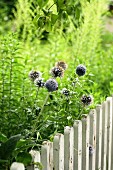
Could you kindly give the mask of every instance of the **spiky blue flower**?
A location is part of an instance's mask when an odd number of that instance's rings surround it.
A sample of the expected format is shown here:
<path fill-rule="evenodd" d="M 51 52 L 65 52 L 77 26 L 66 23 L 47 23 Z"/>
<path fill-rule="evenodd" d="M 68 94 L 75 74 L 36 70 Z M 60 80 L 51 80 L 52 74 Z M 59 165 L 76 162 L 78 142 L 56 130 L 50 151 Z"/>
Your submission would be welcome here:
<path fill-rule="evenodd" d="M 50 79 L 46 81 L 45 86 L 49 92 L 52 92 L 58 90 L 58 84 L 56 80 L 51 78 Z"/>
<path fill-rule="evenodd" d="M 78 65 L 76 69 L 76 73 L 78 76 L 82 76 L 85 75 L 86 71 L 86 67 L 84 65 L 80 64 L 81 65 Z"/>

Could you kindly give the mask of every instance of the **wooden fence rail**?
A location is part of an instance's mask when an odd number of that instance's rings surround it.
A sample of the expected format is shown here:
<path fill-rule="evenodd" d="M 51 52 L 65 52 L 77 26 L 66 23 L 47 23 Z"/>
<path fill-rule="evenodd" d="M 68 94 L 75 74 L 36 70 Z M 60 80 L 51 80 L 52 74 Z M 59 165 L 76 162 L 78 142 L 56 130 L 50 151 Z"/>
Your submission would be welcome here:
<path fill-rule="evenodd" d="M 75 120 L 73 127 L 68 127 L 67 125 L 64 129 L 64 135 L 62 134 L 57 134 L 54 138 L 53 142 L 47 141 L 43 142 L 40 152 L 32 150 L 30 153 L 31 153 L 33 160 L 33 162 L 40 162 L 43 166 L 42 170 L 113 170 L 113 97 L 108 97 L 105 102 L 104 102 L 100 105 L 97 106 L 96 109 L 89 111 L 91 112 L 87 115 L 83 115 L 83 118 L 80 120 Z M 13 163 L 11 166 L 10 170 L 24 170 L 24 169 L 20 163 Z M 27 167 L 27 170 L 40 170 L 36 165 L 32 165 L 32 166 Z M 21 168 L 18 167 L 21 166 Z"/>

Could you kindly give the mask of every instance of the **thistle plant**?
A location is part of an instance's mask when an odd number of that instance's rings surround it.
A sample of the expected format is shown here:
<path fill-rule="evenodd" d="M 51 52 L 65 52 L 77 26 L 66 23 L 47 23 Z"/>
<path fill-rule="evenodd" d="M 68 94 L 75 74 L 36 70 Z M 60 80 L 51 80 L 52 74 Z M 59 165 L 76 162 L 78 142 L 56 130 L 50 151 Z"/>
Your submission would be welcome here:
<path fill-rule="evenodd" d="M 69 67 L 68 66 L 64 61 L 60 61 L 56 62 L 55 66 L 57 67 L 61 67 L 64 71 L 65 70 Z"/>
<path fill-rule="evenodd" d="M 38 88 L 43 87 L 45 86 L 45 81 L 44 83 L 43 78 L 36 78 L 34 81 L 35 86 L 40 87 Z"/>
<path fill-rule="evenodd" d="M 76 73 L 78 76 L 82 76 L 85 75 L 86 71 L 86 67 L 84 65 L 80 64 L 81 65 L 78 65 L 76 69 Z"/>
<path fill-rule="evenodd" d="M 93 100 L 93 97 L 90 95 L 83 95 L 81 98 L 81 102 L 82 102 L 84 106 L 88 106 L 92 104 Z"/>
<path fill-rule="evenodd" d="M 43 74 L 39 71 L 32 71 L 34 70 L 30 71 L 29 76 L 29 78 L 33 81 L 35 81 L 36 78 L 40 78 L 42 75 Z"/>
<path fill-rule="evenodd" d="M 55 77 L 60 77 L 60 78 L 64 76 L 64 69 L 63 71 L 62 67 L 58 66 L 57 67 L 53 67 L 50 72 L 50 74 L 53 76 L 51 77 L 57 78 Z"/>
<path fill-rule="evenodd" d="M 55 79 L 50 79 L 46 81 L 45 86 L 47 88 L 48 92 L 52 92 L 58 90 L 58 84 Z"/>
<path fill-rule="evenodd" d="M 61 93 L 67 97 L 70 95 L 70 91 L 68 89 L 64 88 L 63 88 L 61 92 Z"/>

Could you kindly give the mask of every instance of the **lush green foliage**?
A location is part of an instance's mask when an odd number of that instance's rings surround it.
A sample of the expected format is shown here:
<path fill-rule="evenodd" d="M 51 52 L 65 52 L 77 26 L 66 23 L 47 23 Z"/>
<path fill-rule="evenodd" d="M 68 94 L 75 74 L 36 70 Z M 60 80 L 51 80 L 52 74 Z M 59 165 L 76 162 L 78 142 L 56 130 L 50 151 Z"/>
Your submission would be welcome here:
<path fill-rule="evenodd" d="M 71 1 L 66 1 L 60 0 L 56 1 L 48 0 L 44 1 L 40 0 L 34 1 L 22 0 L 18 0 L 16 4 L 16 10 L 13 11 L 15 17 L 11 20 L 7 20 L 7 27 L 3 21 L 0 31 L 4 34 L 0 36 L 0 132 L 1 130 L 0 140 L 1 144 L 5 142 L 3 137 L 4 135 L 9 138 L 14 135 L 21 134 L 23 139 L 22 138 L 14 149 L 10 156 L 12 159 L 21 160 L 22 153 L 27 154 L 26 152 L 30 148 L 35 147 L 44 140 L 48 139 L 52 140 L 54 136 L 57 132 L 63 132 L 64 126 L 72 125 L 75 119 L 80 119 L 83 113 L 88 113 L 91 108 L 94 108 L 97 103 L 101 103 L 106 97 L 112 94 L 113 86 L 113 75 L 111 74 L 113 71 L 112 62 L 113 58 L 112 53 L 112 40 L 106 39 L 107 35 L 103 28 L 107 6 L 106 0 L 91 0 L 90 2 L 85 0 Z M 64 74 L 63 78 L 56 78 L 58 85 L 58 90 L 48 94 L 47 88 L 37 88 L 31 80 L 28 75 L 31 70 L 36 70 L 42 72 L 42 76 L 46 82 L 51 76 L 50 71 L 58 61 L 64 61 L 67 63 L 68 67 Z M 84 106 L 81 101 L 82 95 L 92 95 L 94 99 L 94 103 L 90 106 Z M 79 76 L 75 73 L 76 67 L 80 64 L 85 65 L 87 70 L 85 76 Z M 62 89 L 65 88 L 69 90 L 69 96 L 62 95 Z M 2 16 L 4 17 L 6 13 Z"/>

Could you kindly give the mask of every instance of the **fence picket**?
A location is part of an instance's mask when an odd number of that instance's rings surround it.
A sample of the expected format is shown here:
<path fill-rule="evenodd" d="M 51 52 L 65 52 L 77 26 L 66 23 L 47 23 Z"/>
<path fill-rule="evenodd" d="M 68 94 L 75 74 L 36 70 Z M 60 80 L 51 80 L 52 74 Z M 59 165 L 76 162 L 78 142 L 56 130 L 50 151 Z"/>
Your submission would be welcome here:
<path fill-rule="evenodd" d="M 10 168 L 10 170 L 25 170 L 24 164 L 23 163 L 13 162 Z"/>
<path fill-rule="evenodd" d="M 74 148 L 73 144 L 73 140 L 74 142 L 73 137 L 73 127 L 69 127 L 67 125 L 64 129 L 64 169 L 67 170 L 73 170 L 73 146 Z"/>
<path fill-rule="evenodd" d="M 106 131 L 107 133 L 106 128 L 106 123 L 107 125 L 106 121 L 107 122 L 105 109 L 106 105 L 106 102 L 103 102 L 102 105 L 102 146 L 101 150 L 102 154 L 101 161 L 101 166 L 102 170 L 105 170 L 106 168 L 106 160 L 105 162 L 106 154 L 106 146 L 105 148 L 107 140 L 107 136 Z"/>
<path fill-rule="evenodd" d="M 78 120 L 77 122 L 77 119 L 74 123 L 73 127 L 74 129 L 74 159 L 73 170 L 76 170 L 74 169 L 78 170 L 82 170 L 82 122 Z"/>
<path fill-rule="evenodd" d="M 113 94 L 112 97 L 112 144 L 111 142 L 112 147 L 111 152 L 112 152 L 111 157 L 113 159 Z M 113 170 L 113 161 L 111 163 L 111 170 Z"/>
<path fill-rule="evenodd" d="M 43 144 L 41 148 L 41 162 L 43 166 L 43 170 L 52 170 L 53 168 L 53 162 L 52 164 L 53 160 L 53 153 L 52 155 L 53 151 L 52 153 L 53 146 L 52 148 L 52 143 L 48 141 L 44 141 L 46 142 L 43 142 Z"/>
<path fill-rule="evenodd" d="M 96 111 L 95 110 L 91 110 L 90 114 L 89 115 L 89 119 L 90 123 L 89 128 L 90 129 L 89 132 L 89 143 L 91 146 L 92 150 L 90 150 L 89 157 L 89 170 L 95 170 L 95 156 L 96 152 L 95 154 L 96 144 Z"/>
<path fill-rule="evenodd" d="M 101 105 L 98 105 L 96 108 L 96 123 L 97 121 L 96 126 L 96 137 L 97 135 L 96 140 L 96 163 L 95 161 L 96 165 L 96 169 L 100 170 L 101 168 L 101 150 L 102 136 L 102 109 Z"/>
<path fill-rule="evenodd" d="M 37 163 L 37 162 L 40 163 L 40 152 L 35 150 L 31 150 L 29 153 L 31 154 L 32 158 L 32 162 Z M 28 170 L 39 170 L 37 166 L 37 165 L 31 164 L 33 165 L 27 166 L 26 170 L 27 169 Z"/>
<path fill-rule="evenodd" d="M 107 124 L 108 120 L 107 109 L 107 103 L 105 100 L 105 112 L 104 119 L 105 117 L 104 131 L 104 142 L 103 140 L 104 144 L 104 149 L 103 162 L 103 170 L 107 170 Z"/>
<path fill-rule="evenodd" d="M 82 122 L 82 170 L 84 169 L 85 170 L 89 170 L 89 116 L 87 115 L 83 115 Z"/>
<path fill-rule="evenodd" d="M 37 162 L 42 164 L 42 170 L 98 170 L 113 170 L 113 160 L 112 162 L 113 156 L 113 96 L 111 97 L 107 97 L 106 101 L 96 107 L 96 109 L 91 110 L 89 114 L 85 115 L 83 115 L 82 120 L 75 120 L 73 127 L 66 126 L 64 129 L 64 135 L 59 133 L 54 138 L 53 142 L 46 141 L 44 142 L 41 148 L 41 154 L 39 151 L 31 150 L 30 153 L 32 157 L 32 162 L 38 163 Z M 24 165 L 16 162 L 11 165 L 10 170 L 19 170 L 25 169 Z M 27 170 L 38 170 L 41 168 L 36 165 L 37 164 L 33 164 L 31 165 L 26 167 Z M 19 169 L 20 167 L 21 165 L 21 169 Z"/>
<path fill-rule="evenodd" d="M 54 138 L 53 143 L 53 162 L 54 170 L 64 170 L 64 135 L 60 134 L 57 134 Z"/>
<path fill-rule="evenodd" d="M 107 160 L 108 164 L 108 169 L 111 170 L 111 158 L 112 154 L 111 156 L 111 151 L 112 147 L 111 149 L 112 139 L 112 97 L 108 97 L 107 99 L 107 103 L 108 107 L 107 106 L 108 110 L 108 127 L 107 125 L 108 131 L 108 136 L 107 141 L 108 139 L 108 143 L 107 147 L 108 146 L 107 150 L 108 154 L 108 158 L 107 156 L 108 162 Z"/>

